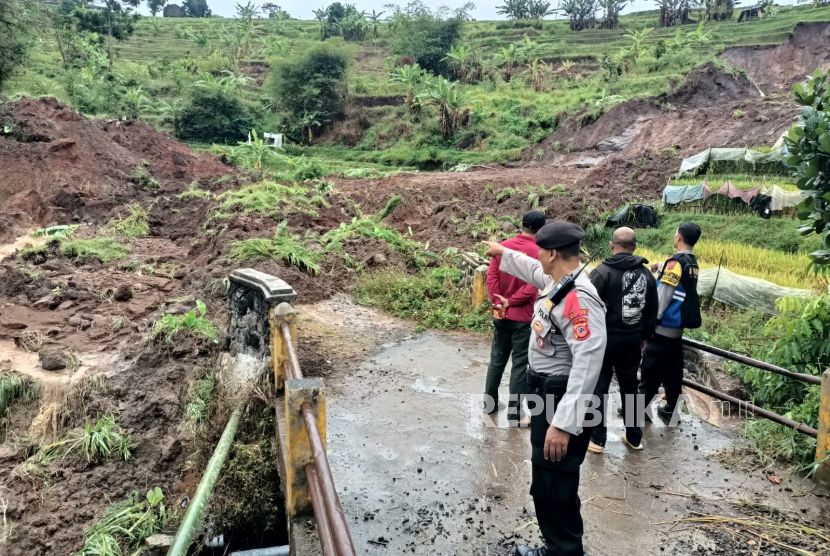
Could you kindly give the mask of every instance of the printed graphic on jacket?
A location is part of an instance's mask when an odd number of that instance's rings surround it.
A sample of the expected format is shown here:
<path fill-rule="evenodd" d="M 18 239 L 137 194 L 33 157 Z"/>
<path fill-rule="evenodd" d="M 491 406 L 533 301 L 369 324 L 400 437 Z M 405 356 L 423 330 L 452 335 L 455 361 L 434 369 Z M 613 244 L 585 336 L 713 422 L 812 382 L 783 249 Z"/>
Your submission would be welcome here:
<path fill-rule="evenodd" d="M 637 324 L 641 320 L 642 312 L 645 307 L 646 301 L 647 279 L 644 273 L 638 270 L 628 270 L 623 274 L 622 285 L 624 294 L 622 298 L 622 320 L 624 324 L 631 325 Z"/>

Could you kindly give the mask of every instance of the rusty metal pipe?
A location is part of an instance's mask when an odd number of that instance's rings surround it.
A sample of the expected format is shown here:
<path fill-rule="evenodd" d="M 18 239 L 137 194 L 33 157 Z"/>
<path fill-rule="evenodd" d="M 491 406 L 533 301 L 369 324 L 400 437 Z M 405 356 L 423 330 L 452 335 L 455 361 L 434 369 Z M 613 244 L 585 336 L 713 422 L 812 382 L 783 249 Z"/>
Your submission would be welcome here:
<path fill-rule="evenodd" d="M 283 364 L 283 368 L 284 376 L 286 380 L 290 380 L 295 378 L 292 364 L 287 359 Z"/>
<path fill-rule="evenodd" d="M 317 525 L 318 534 L 320 539 L 323 556 L 337 556 L 337 554 L 332 537 L 330 525 L 319 483 L 319 479 L 313 463 L 307 463 L 305 469 L 313 508 Z"/>
<path fill-rule="evenodd" d="M 304 402 L 301 407 L 302 414 L 304 419 L 311 449 L 315 468 L 318 476 L 328 519 L 330 524 L 333 538 L 339 556 L 356 556 L 355 548 L 348 527 L 345 515 L 338 495 L 334 485 L 334 481 L 312 407 L 309 402 Z"/>
<path fill-rule="evenodd" d="M 741 408 L 754 413 L 774 422 L 794 429 L 813 438 L 817 438 L 817 430 L 807 425 L 782 416 L 778 414 L 745 401 L 702 385 L 683 377 L 682 384 L 690 388 L 702 392 L 712 397 L 732 403 L 738 404 Z"/>
<path fill-rule="evenodd" d="M 290 360 L 295 372 L 293 374 L 292 378 L 301 379 L 303 378 L 303 376 L 297 354 L 293 342 L 289 326 L 286 324 L 281 324 L 281 330 L 285 345 L 286 345 Z"/>
<path fill-rule="evenodd" d="M 684 344 L 694 348 L 714 354 L 727 359 L 755 367 L 760 369 L 814 385 L 821 385 L 821 377 L 794 372 L 772 364 L 715 347 L 690 339 L 684 337 L 682 340 Z"/>

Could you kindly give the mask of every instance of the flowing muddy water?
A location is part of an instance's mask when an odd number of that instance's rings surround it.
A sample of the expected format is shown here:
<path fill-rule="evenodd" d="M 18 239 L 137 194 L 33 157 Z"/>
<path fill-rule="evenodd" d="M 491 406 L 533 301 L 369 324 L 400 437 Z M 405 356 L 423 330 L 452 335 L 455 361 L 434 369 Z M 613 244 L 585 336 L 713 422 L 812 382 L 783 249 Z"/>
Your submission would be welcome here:
<path fill-rule="evenodd" d="M 508 554 L 515 542 L 537 545 L 540 538 L 530 495 L 529 431 L 507 428 L 504 410 L 492 420 L 476 411 L 475 402 L 483 387 L 489 357 L 490 339 L 482 335 L 417 330 L 410 324 L 352 304 L 346 296 L 339 296 L 317 305 L 300 307 L 300 337 L 315 337 L 320 355 L 333 370 L 326 379 L 329 453 L 335 478 L 358 551 L 367 554 Z M 760 471 L 750 475 L 725 468 L 709 457 L 721 449 L 745 444 L 731 427 L 716 427 L 686 413 L 676 429 L 659 422 L 646 426 L 643 452 L 630 452 L 620 441 L 622 422 L 612 410 L 605 455 L 588 454 L 582 469 L 581 495 L 586 528 L 586 545 L 598 554 L 688 554 L 700 547 L 707 553 L 716 553 L 721 546 L 715 537 L 666 522 L 690 516 L 690 510 L 717 515 L 729 511 L 724 500 L 761 502 L 809 518 L 821 518 L 826 509 L 819 498 L 803 494 L 815 485 L 788 483 L 789 491 L 771 484 Z M 501 395 L 507 395 L 505 375 Z"/>

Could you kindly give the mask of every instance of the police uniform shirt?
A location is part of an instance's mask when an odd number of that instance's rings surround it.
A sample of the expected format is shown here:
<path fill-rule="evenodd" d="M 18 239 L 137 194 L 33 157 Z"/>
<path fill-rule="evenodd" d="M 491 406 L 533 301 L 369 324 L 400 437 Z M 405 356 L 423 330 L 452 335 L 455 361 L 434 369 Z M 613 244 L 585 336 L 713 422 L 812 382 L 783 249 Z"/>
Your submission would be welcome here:
<path fill-rule="evenodd" d="M 568 376 L 567 391 L 559 405 L 550 424 L 573 435 L 581 434 L 585 402 L 579 401 L 593 394 L 601 369 L 607 340 L 605 318 L 605 307 L 589 278 L 583 273 L 577 277 L 574 288 L 555 307 L 545 296 L 555 284 L 554 280 L 543 272 L 541 262 L 516 251 L 505 249 L 501 261 L 500 270 L 539 288 L 540 292 L 535 304 L 531 325 L 532 331 L 528 353 L 530 368 L 538 374 Z"/>

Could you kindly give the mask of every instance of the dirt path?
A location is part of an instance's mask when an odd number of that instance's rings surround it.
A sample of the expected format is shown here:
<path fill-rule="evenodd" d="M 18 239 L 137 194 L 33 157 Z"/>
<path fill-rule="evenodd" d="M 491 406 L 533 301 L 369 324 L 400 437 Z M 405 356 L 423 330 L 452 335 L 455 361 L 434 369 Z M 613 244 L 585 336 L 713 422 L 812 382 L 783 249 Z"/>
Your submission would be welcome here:
<path fill-rule="evenodd" d="M 329 301 L 300 309 L 301 337 L 313 337 L 332 371 L 327 381 L 329 451 L 336 481 L 359 552 L 367 554 L 506 554 L 515 542 L 535 544 L 539 538 L 530 495 L 529 431 L 506 428 L 506 416 L 501 412 L 495 423 L 473 411 L 474 397 L 480 392 L 489 356 L 489 339 L 479 335 L 415 331 L 411 325 L 352 305 L 344 295 Z M 693 552 L 739 554 L 752 547 L 739 540 L 665 522 L 690 516 L 691 511 L 715 515 L 735 515 L 741 502 L 760 503 L 808 520 L 827 521 L 826 502 L 804 491 L 815 488 L 811 483 L 773 485 L 760 471 L 750 475 L 725 468 L 709 457 L 721 449 L 744 444 L 733 428 L 719 428 L 687 415 L 675 430 L 656 423 L 645 430 L 646 451 L 630 454 L 620 440 L 621 422 L 614 414 L 605 456 L 589 454 L 582 468 L 582 488 L 587 544 L 597 554 L 689 554 Z M 338 346 L 345 348 L 341 360 Z"/>

